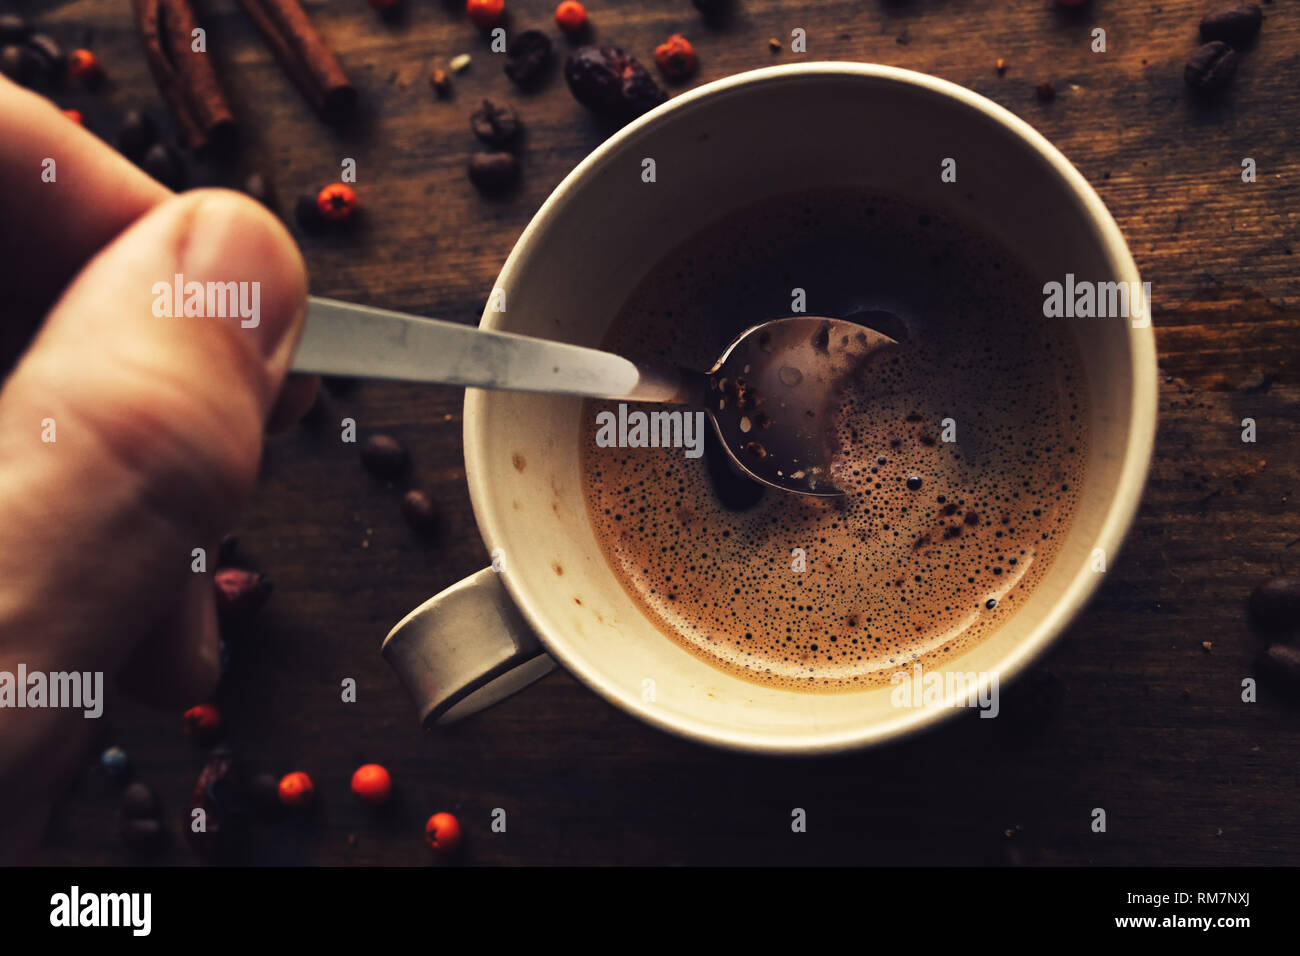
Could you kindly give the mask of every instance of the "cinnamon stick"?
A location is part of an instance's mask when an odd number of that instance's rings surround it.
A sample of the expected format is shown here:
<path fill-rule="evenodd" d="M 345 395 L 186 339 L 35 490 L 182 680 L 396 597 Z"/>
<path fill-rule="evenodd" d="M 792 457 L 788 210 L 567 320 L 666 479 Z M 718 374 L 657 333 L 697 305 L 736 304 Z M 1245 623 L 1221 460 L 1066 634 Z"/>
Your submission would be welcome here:
<path fill-rule="evenodd" d="M 135 17 L 151 72 L 164 100 L 175 119 L 187 146 L 197 151 L 234 130 L 234 116 L 207 53 L 193 50 L 193 31 L 197 26 L 197 20 L 187 0 L 132 0 Z"/>
<path fill-rule="evenodd" d="M 282 67 L 315 110 L 330 121 L 343 119 L 350 115 L 356 105 L 356 92 L 331 50 L 314 27 L 297 0 L 239 0 L 240 4 L 261 33 Z"/>

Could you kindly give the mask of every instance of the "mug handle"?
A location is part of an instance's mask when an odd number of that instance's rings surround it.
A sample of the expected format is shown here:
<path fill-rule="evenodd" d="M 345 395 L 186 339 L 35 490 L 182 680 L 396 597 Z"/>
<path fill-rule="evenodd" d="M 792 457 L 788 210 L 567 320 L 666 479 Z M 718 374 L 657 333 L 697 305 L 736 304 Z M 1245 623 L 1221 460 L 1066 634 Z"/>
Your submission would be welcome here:
<path fill-rule="evenodd" d="M 383 642 L 381 653 L 395 671 L 416 705 L 424 728 L 451 724 L 500 701 L 550 673 L 556 667 L 509 596 L 498 572 L 488 567 L 460 581 L 423 603 L 395 625 Z"/>

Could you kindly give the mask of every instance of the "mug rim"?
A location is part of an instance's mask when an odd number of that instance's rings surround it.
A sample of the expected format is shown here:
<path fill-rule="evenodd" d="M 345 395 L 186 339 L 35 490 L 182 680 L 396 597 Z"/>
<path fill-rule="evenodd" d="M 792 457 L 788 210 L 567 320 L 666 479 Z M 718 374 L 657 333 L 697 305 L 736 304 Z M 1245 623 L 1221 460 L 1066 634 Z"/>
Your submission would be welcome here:
<path fill-rule="evenodd" d="M 536 238 L 571 203 L 588 173 L 620 150 L 628 140 L 669 113 L 689 109 L 725 93 L 768 83 L 798 82 L 809 77 L 854 77 L 915 87 L 951 99 L 1001 125 L 1047 163 L 1069 195 L 1082 206 L 1114 274 L 1140 283 L 1138 268 L 1117 223 L 1095 190 L 1058 148 L 1022 118 L 979 93 L 931 75 L 887 65 L 844 61 L 816 61 L 765 67 L 721 78 L 676 96 L 617 130 L 578 163 L 543 202 L 515 243 L 496 280 L 496 287 L 508 287 L 512 274 L 531 252 Z M 690 715 L 669 715 L 613 685 L 598 669 L 570 654 L 562 642 L 546 632 L 532 596 L 508 573 L 501 575 L 509 595 L 549 654 L 602 698 L 651 725 L 686 739 L 742 752 L 811 756 L 859 749 L 908 736 L 956 715 L 958 707 L 906 709 L 895 719 L 848 730 L 775 734 L 709 725 Z M 1117 487 L 1091 547 L 1103 549 L 1110 564 L 1119 553 L 1140 504 L 1153 455 L 1158 405 L 1157 362 L 1153 322 L 1142 328 L 1127 327 L 1126 341 L 1133 372 L 1128 437 Z M 1026 636 L 1002 657 L 996 669 L 999 682 L 1009 681 L 1049 647 L 1082 610 L 1102 581 L 1085 563 L 1075 570 L 1055 602 Z M 489 391 L 466 389 L 462 437 L 467 481 L 476 524 L 491 553 L 504 536 L 478 431 Z M 497 330 L 504 316 L 487 305 L 478 327 Z"/>

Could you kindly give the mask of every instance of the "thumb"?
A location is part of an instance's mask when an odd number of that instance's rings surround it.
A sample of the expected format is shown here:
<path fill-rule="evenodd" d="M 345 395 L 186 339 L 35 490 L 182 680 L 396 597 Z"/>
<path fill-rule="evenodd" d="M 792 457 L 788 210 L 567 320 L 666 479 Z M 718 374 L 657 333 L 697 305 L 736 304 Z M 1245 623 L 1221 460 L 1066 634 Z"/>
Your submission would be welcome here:
<path fill-rule="evenodd" d="M 163 201 L 100 252 L 69 286 L 0 393 L 0 657 L 25 653 L 29 669 L 118 671 L 144 636 L 164 622 L 190 622 L 186 632 L 163 635 L 162 652 L 180 671 L 166 676 L 197 698 L 216 681 L 215 628 L 176 609 L 208 591 L 191 569 L 193 548 L 208 548 L 232 525 L 255 480 L 265 423 L 284 381 L 304 315 L 306 280 L 302 259 L 284 227 L 261 206 L 232 192 L 197 191 Z"/>

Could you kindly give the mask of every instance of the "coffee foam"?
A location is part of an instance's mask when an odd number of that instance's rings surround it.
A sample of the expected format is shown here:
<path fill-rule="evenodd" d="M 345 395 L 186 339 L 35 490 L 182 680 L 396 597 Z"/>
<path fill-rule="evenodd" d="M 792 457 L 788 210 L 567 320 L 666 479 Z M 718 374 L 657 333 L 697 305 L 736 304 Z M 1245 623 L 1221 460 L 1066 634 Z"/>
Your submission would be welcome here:
<path fill-rule="evenodd" d="M 587 511 L 604 555 L 624 587 L 666 635 L 710 663 L 750 680 L 799 690 L 838 691 L 881 685 L 919 659 L 932 667 L 979 642 L 1014 613 L 1050 566 L 1070 525 L 1085 472 L 1086 423 L 1080 362 L 1066 328 L 1041 317 L 1041 288 L 999 248 L 966 230 L 893 200 L 821 193 L 768 203 L 728 218 L 669 255 L 649 273 L 611 328 L 604 347 L 635 359 L 708 368 L 736 333 L 759 321 L 789 314 L 794 288 L 804 289 L 809 314 L 845 317 L 864 309 L 891 310 L 906 326 L 900 346 L 877 354 L 845 393 L 836 423 L 840 446 L 832 477 L 846 495 L 824 500 L 769 490 L 744 511 L 723 506 L 703 460 L 686 459 L 679 450 L 598 448 L 594 442 L 596 412 L 613 404 L 589 401 L 583 415 L 582 458 Z M 792 571 L 794 549 L 802 549 L 807 571 Z M 957 441 L 944 441 L 946 419 L 952 419 Z"/>

